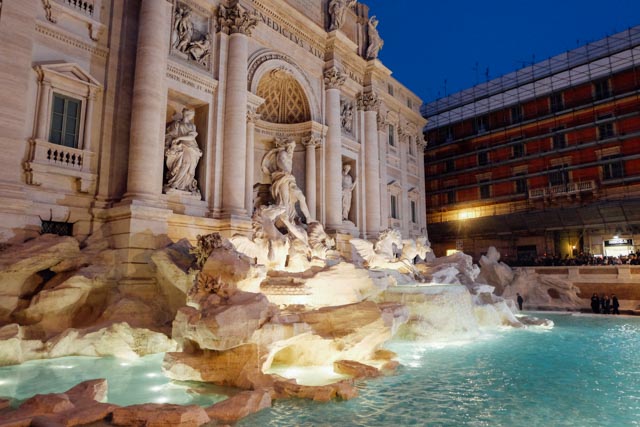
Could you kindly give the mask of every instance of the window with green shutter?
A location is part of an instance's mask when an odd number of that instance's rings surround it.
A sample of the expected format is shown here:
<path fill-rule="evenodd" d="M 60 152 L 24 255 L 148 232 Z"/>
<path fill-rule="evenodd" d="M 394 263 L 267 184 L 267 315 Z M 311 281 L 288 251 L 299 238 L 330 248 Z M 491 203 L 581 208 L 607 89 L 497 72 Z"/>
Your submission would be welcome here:
<path fill-rule="evenodd" d="M 53 100 L 51 123 L 49 142 L 73 148 L 78 148 L 80 115 L 81 109 L 81 101 L 79 100 L 54 93 Z"/>

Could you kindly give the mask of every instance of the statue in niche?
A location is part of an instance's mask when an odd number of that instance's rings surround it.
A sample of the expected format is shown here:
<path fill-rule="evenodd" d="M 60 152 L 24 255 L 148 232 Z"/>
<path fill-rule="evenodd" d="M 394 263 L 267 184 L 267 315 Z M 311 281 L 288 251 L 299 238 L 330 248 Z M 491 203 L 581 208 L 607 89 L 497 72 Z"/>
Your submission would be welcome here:
<path fill-rule="evenodd" d="M 357 184 L 349 173 L 351 169 L 351 165 L 345 164 L 342 171 L 342 216 L 343 220 L 348 221 L 349 213 L 351 208 L 352 194 L 353 190 Z"/>
<path fill-rule="evenodd" d="M 368 26 L 369 43 L 368 48 L 366 54 L 366 59 L 376 59 L 380 50 L 382 49 L 384 43 L 377 30 L 378 21 L 375 15 L 369 19 Z"/>
<path fill-rule="evenodd" d="M 181 52 L 186 53 L 192 40 L 194 29 L 193 23 L 191 19 L 191 10 L 186 7 L 177 7 L 175 14 L 174 35 L 173 37 L 175 41 L 174 44 L 176 49 Z"/>
<path fill-rule="evenodd" d="M 331 0 L 329 3 L 328 9 L 330 17 L 330 23 L 329 30 L 332 31 L 337 30 L 341 28 L 344 22 L 345 13 L 347 9 L 354 6 L 358 2 L 355 0 Z"/>
<path fill-rule="evenodd" d="M 271 195 L 277 206 L 281 206 L 285 208 L 285 218 L 282 220 L 289 220 L 287 226 L 295 224 L 296 219 L 300 219 L 296 209 L 296 203 L 298 203 L 301 212 L 305 218 L 305 222 L 309 222 L 311 219 L 305 196 L 297 185 L 296 180 L 292 173 L 292 167 L 293 155 L 296 142 L 290 139 L 280 140 L 276 140 L 276 148 L 270 150 L 264 157 L 261 164 L 263 172 L 271 178 Z"/>
<path fill-rule="evenodd" d="M 211 36 L 208 32 L 203 39 L 190 43 L 187 52 L 195 61 L 202 65 L 206 65 L 208 59 L 211 53 L 212 40 Z"/>
<path fill-rule="evenodd" d="M 341 120 L 342 128 L 348 133 L 352 133 L 353 121 L 353 106 L 350 102 L 346 101 L 341 101 Z"/>
<path fill-rule="evenodd" d="M 188 192 L 194 195 L 200 195 L 195 176 L 195 170 L 203 152 L 200 150 L 196 141 L 197 131 L 193 120 L 195 116 L 195 110 L 188 108 L 184 108 L 182 112 L 182 117 L 176 119 L 168 125 L 165 137 L 165 159 L 167 170 L 166 183 L 164 187 L 165 193 L 171 189 Z"/>

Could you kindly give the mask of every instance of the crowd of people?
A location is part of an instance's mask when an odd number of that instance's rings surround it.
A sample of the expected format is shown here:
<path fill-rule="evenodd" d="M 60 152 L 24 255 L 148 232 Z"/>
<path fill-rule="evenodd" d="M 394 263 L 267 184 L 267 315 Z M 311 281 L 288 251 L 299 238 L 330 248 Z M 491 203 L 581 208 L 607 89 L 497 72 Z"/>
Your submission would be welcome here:
<path fill-rule="evenodd" d="M 626 255 L 622 255 L 617 257 L 609 256 L 597 256 L 581 253 L 574 257 L 553 255 L 546 254 L 534 258 L 524 259 L 519 259 L 515 261 L 505 261 L 511 266 L 530 266 L 534 267 L 543 266 L 575 266 L 592 265 L 596 266 L 605 265 L 621 265 L 625 264 L 636 265 L 640 265 L 640 251 Z"/>
<path fill-rule="evenodd" d="M 593 313 L 608 314 L 620 314 L 619 309 L 620 305 L 617 296 L 614 294 L 612 294 L 611 298 L 606 294 L 598 296 L 597 292 L 592 294 L 591 301 L 591 308 Z"/>

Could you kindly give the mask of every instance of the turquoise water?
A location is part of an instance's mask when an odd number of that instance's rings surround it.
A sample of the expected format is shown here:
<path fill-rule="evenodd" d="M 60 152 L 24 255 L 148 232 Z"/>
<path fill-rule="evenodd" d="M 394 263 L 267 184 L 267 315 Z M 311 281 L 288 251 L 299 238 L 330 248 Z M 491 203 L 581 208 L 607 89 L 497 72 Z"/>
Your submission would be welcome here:
<path fill-rule="evenodd" d="M 106 378 L 108 382 L 108 402 L 124 406 L 152 402 L 158 403 L 193 404 L 207 406 L 226 398 L 224 389 L 199 383 L 172 382 L 161 373 L 161 367 L 164 354 L 156 354 L 131 361 L 113 358 L 69 357 L 47 360 L 27 362 L 16 366 L 0 367 L 0 397 L 10 397 L 16 400 L 15 404 L 36 394 L 57 393 L 65 391 L 82 381 L 99 378 Z"/>
<path fill-rule="evenodd" d="M 501 331 L 472 342 L 438 346 L 410 343 L 393 343 L 388 347 L 397 352 L 403 365 L 396 376 L 366 381 L 359 384 L 360 397 L 349 401 L 321 404 L 299 400 L 278 400 L 272 408 L 246 418 L 238 425 L 245 426 L 526 426 L 640 426 L 640 318 L 597 317 L 544 314 L 557 324 L 553 330 L 513 330 Z"/>
<path fill-rule="evenodd" d="M 244 419 L 240 426 L 386 426 L 640 426 L 640 318 L 577 316 L 544 314 L 555 322 L 555 329 L 506 330 L 494 332 L 472 342 L 431 345 L 393 341 L 388 347 L 398 353 L 402 366 L 397 375 L 358 383 L 360 397 L 346 402 L 318 403 L 296 399 L 275 401 L 274 407 Z M 174 383 L 163 377 L 160 370 L 163 354 L 132 361 L 109 358 L 70 357 L 0 368 L 0 396 L 10 396 L 22 400 L 38 393 L 61 392 L 86 379 L 107 378 L 109 382 L 108 401 L 122 405 L 150 402 L 209 405 L 225 398 L 229 390 L 191 383 Z"/>

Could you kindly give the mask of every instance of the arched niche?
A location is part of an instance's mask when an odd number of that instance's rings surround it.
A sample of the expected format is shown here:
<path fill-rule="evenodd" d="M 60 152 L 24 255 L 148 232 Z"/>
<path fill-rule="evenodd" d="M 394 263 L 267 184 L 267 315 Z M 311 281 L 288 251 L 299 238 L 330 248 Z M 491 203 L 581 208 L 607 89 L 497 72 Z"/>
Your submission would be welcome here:
<path fill-rule="evenodd" d="M 280 53 L 266 50 L 257 51 L 249 60 L 248 79 L 248 89 L 252 93 L 260 96 L 258 92 L 259 85 L 267 81 L 263 79 L 279 75 L 292 77 L 297 84 L 296 90 L 300 89 L 306 99 L 311 121 L 321 122 L 322 116 L 319 99 L 316 95 L 309 80 L 303 70 L 298 67 L 292 59 L 285 55 Z"/>

